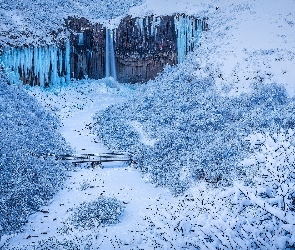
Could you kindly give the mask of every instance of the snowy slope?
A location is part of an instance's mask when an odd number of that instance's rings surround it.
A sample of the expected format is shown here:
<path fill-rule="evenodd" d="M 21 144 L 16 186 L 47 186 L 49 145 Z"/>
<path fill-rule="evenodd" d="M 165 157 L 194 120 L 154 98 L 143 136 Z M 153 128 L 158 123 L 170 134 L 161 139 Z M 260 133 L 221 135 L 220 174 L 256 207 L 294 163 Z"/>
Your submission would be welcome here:
<path fill-rule="evenodd" d="M 160 197 L 172 199 L 171 194 L 164 189 L 157 188 L 143 180 L 140 173 L 124 164 L 104 164 L 104 169 L 97 168 L 93 169 L 86 166 L 68 173 L 68 180 L 64 183 L 65 188 L 54 197 L 50 205 L 42 207 L 40 211 L 30 216 L 23 232 L 17 235 L 5 235 L 0 242 L 4 249 L 84 249 L 91 244 L 93 248 L 112 249 L 115 244 L 130 244 L 138 236 L 128 235 L 134 230 L 144 230 L 144 218 L 147 214 L 147 209 L 155 204 Z M 94 135 L 91 131 L 93 124 L 92 117 L 97 110 L 104 109 L 111 104 L 120 103 L 133 95 L 133 88 L 122 85 L 118 88 L 108 88 L 108 78 L 96 81 L 86 80 L 72 82 L 71 86 L 63 88 L 55 88 L 45 91 L 37 87 L 28 88 L 28 93 L 33 96 L 49 111 L 53 111 L 62 122 L 61 132 L 77 153 L 103 153 L 108 150 Z M 125 208 L 120 219 L 121 223 L 115 225 L 93 228 L 87 230 L 74 227 L 71 221 L 72 211 L 83 202 L 90 202 L 103 197 L 112 197 L 124 202 Z"/>
<path fill-rule="evenodd" d="M 208 18 L 209 31 L 204 33 L 200 41 L 200 46 L 197 51 L 196 56 L 198 59 L 195 72 L 195 76 L 204 75 L 212 75 L 219 84 L 231 84 L 237 87 L 236 91 L 247 91 L 249 84 L 258 81 L 269 83 L 285 84 L 291 96 L 295 94 L 295 75 L 294 71 L 295 59 L 295 13 L 294 15 L 295 4 L 295 0 L 273 1 L 245 1 L 241 0 L 233 2 L 224 0 L 222 1 L 215 0 L 209 1 L 192 1 L 186 0 L 174 1 L 168 0 L 159 2 L 155 0 L 146 0 L 143 5 L 131 8 L 130 13 L 135 16 L 143 16 L 152 13 L 156 15 L 171 14 L 176 12 L 190 14 L 203 18 Z"/>
<path fill-rule="evenodd" d="M 119 16 L 126 15 L 130 7 L 140 3 L 140 0 L 129 0 L 125 1 L 115 0 L 104 0 L 100 1 L 92 0 L 88 1 L 84 0 L 77 1 L 73 0 L 60 0 L 56 1 L 36 0 L 38 1 L 31 0 L 19 1 L 1 0 L 0 5 L 0 20 L 1 24 L 0 29 L 0 47 L 10 45 L 22 46 L 28 44 L 37 44 L 41 45 L 55 43 L 57 39 L 65 38 L 67 35 L 64 29 L 64 20 L 70 16 L 84 17 L 91 21 L 102 22 L 113 19 Z"/>
<path fill-rule="evenodd" d="M 294 130 L 290 129 L 275 133 L 253 133 L 244 138 L 252 149 L 252 153 L 239 164 L 250 171 L 248 176 L 255 175 L 255 182 L 247 186 L 240 182 L 228 187 L 215 188 L 204 182 L 199 183 L 190 189 L 183 195 L 174 198 L 168 190 L 146 183 L 137 170 L 120 166 L 107 166 L 103 169 L 82 168 L 70 173 L 64 189 L 55 196 L 50 204 L 41 208 L 40 211 L 30 216 L 23 232 L 17 235 L 6 236 L 2 238 L 3 249 L 143 249 L 195 249 L 199 247 L 203 249 L 232 249 L 252 249 L 264 247 L 268 249 L 283 249 L 295 243 L 294 226 L 295 216 L 294 157 L 295 153 Z M 111 104 L 120 103 L 133 95 L 134 91 L 128 87 L 121 86 L 119 90 L 107 87 L 104 80 L 98 81 L 83 80 L 83 82 L 77 82 L 65 89 L 51 89 L 44 91 L 35 87 L 27 89 L 29 93 L 34 96 L 49 110 L 53 110 L 65 125 L 61 129 L 68 132 L 65 137 L 79 152 L 83 152 L 82 147 L 88 152 L 102 152 L 106 149 L 99 143 L 95 143 L 93 135 L 87 125 L 96 110 L 104 109 Z M 75 228 L 71 220 L 75 208 L 84 202 L 91 202 L 103 197 L 113 197 L 126 204 L 119 224 L 100 226 L 98 222 L 95 228 Z M 146 140 L 147 136 L 137 123 L 133 123 L 136 131 L 141 130 L 145 136 L 138 138 L 152 148 L 153 144 Z M 74 125 L 66 121 L 73 118 Z"/>

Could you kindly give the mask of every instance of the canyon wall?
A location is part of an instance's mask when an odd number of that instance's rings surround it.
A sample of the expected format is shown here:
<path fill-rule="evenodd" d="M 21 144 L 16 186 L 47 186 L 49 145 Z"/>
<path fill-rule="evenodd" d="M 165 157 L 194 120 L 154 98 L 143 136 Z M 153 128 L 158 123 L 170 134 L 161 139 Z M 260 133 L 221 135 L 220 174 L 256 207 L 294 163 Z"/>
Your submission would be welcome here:
<path fill-rule="evenodd" d="M 83 18 L 68 17 L 65 21 L 65 26 L 69 32 L 69 40 L 61 42 L 59 46 L 54 45 L 38 47 L 5 48 L 0 58 L 9 77 L 10 83 L 14 84 L 21 80 L 24 84 L 37 85 L 44 87 L 56 84 L 62 85 L 70 82 L 70 78 L 80 79 L 85 78 L 100 79 L 107 76 L 112 76 L 120 82 L 136 83 L 137 82 L 145 82 L 156 77 L 159 72 L 167 65 L 174 65 L 183 61 L 187 53 L 194 50 L 197 44 L 202 31 L 208 30 L 208 25 L 205 19 L 200 19 L 182 14 L 170 16 L 150 16 L 143 18 L 133 18 L 129 16 L 124 18 L 116 29 L 108 30 L 101 24 L 96 23 L 94 24 Z M 113 57 L 111 65 L 109 62 L 111 55 Z"/>
<path fill-rule="evenodd" d="M 142 19 L 127 17 L 123 19 L 116 31 L 115 46 L 117 77 L 119 82 L 144 82 L 154 78 L 164 67 L 166 65 L 173 65 L 177 63 L 177 37 L 175 33 L 174 22 L 174 16 L 166 16 L 158 17 L 150 16 Z"/>
<path fill-rule="evenodd" d="M 105 48 L 106 40 L 106 29 L 100 24 L 91 24 L 87 19 L 83 18 L 68 18 L 66 21 L 66 25 L 70 31 L 71 53 L 70 57 L 71 69 L 71 77 L 77 79 L 81 79 L 87 76 L 88 77 L 94 79 L 100 79 L 105 77 L 105 62 L 106 46 Z"/>
<path fill-rule="evenodd" d="M 193 51 L 201 32 L 208 30 L 208 25 L 204 19 L 200 19 L 182 14 L 171 16 L 150 16 L 143 18 L 134 18 L 127 16 L 122 20 L 117 28 L 111 31 L 114 45 L 116 75 L 118 82 L 127 82 L 131 83 L 144 82 L 154 78 L 167 65 L 174 65 L 182 62 L 188 52 Z M 67 25 L 71 33 L 71 42 L 72 46 L 71 57 L 71 77 L 80 79 L 86 76 L 96 79 L 103 78 L 106 74 L 106 29 L 99 24 L 92 24 L 84 18 L 80 19 L 70 18 L 67 21 Z"/>

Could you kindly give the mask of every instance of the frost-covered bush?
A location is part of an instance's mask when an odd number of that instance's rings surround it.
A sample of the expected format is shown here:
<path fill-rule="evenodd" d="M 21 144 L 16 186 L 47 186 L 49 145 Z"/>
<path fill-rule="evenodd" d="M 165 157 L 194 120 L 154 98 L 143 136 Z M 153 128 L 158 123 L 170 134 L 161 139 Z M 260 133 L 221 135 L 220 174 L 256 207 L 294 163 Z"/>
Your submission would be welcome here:
<path fill-rule="evenodd" d="M 204 183 L 199 184 L 193 188 L 184 196 L 179 196 L 178 202 L 167 201 L 161 200 L 157 207 L 150 206 L 153 213 L 146 216 L 146 225 L 143 225 L 144 230 L 138 232 L 143 236 L 139 240 L 135 235 L 131 235 L 132 240 L 131 245 L 143 244 L 145 247 L 167 249 L 295 249 L 295 213 L 294 209 L 295 177 L 295 143 L 294 130 L 289 129 L 275 134 L 265 133 L 253 133 L 247 138 L 251 143 L 253 151 L 250 156 L 240 163 L 245 167 L 252 165 L 255 170 L 254 182 L 249 186 L 235 181 L 233 186 L 220 189 L 213 189 Z"/>
<path fill-rule="evenodd" d="M 236 182 L 231 186 L 227 187 L 213 188 L 205 182 L 201 182 L 191 188 L 183 195 L 167 199 L 166 195 L 157 197 L 156 201 L 148 206 L 143 213 L 138 213 L 143 217 L 138 224 L 122 230 L 104 233 L 99 229 L 92 228 L 74 233 L 60 235 L 41 242 L 36 249 L 71 249 L 79 245 L 81 249 L 100 249 L 104 241 L 109 242 L 112 249 L 224 249 L 295 249 L 295 225 L 294 196 L 295 171 L 294 167 L 295 161 L 295 141 L 294 130 L 282 130 L 277 133 L 266 133 L 254 132 L 244 138 L 250 144 L 251 154 L 238 164 L 243 168 L 252 169 L 254 173 L 250 173 L 255 181 L 246 183 Z"/>
<path fill-rule="evenodd" d="M 34 249 L 51 250 L 53 249 L 58 250 L 63 250 L 82 249 L 87 249 L 87 246 L 84 247 L 86 248 L 82 248 L 84 240 L 86 240 L 84 238 L 80 239 L 77 238 L 73 240 L 62 239 L 58 239 L 55 237 L 50 237 L 50 238 L 37 242 L 39 243 L 37 247 L 34 247 Z"/>
<path fill-rule="evenodd" d="M 37 102 L 24 91 L 14 86 L 9 86 L 0 79 L 0 182 L 0 236 L 18 230 L 26 221 L 29 214 L 36 211 L 50 199 L 60 186 L 65 177 L 65 170 L 69 167 L 68 163 L 56 160 L 53 154 L 61 154 L 70 152 L 64 140 L 57 132 L 58 122 L 54 117 L 45 112 Z"/>
<path fill-rule="evenodd" d="M 100 226 L 101 225 L 106 225 L 115 224 L 119 222 L 119 218 L 121 215 L 125 207 L 122 202 L 115 198 L 111 198 L 102 196 L 94 201 L 90 202 L 84 202 L 74 210 L 73 215 L 71 219 L 71 223 L 73 224 L 75 228 L 81 228 L 86 229 Z"/>
<path fill-rule="evenodd" d="M 294 100 L 287 97 L 283 87 L 276 85 L 266 85 L 260 84 L 254 85 L 251 93 L 233 97 L 221 93 L 217 91 L 212 79 L 205 79 L 197 80 L 180 65 L 178 71 L 167 68 L 165 73 L 156 80 L 149 83 L 139 89 L 139 93 L 133 98 L 123 104 L 110 107 L 106 111 L 96 114 L 96 130 L 99 137 L 113 150 L 130 152 L 141 170 L 149 177 L 152 182 L 163 186 L 167 186 L 176 194 L 180 193 L 186 189 L 192 181 L 204 179 L 209 182 L 227 185 L 231 183 L 233 178 L 242 178 L 246 173 L 236 164 L 248 154 L 248 144 L 242 139 L 253 131 L 277 131 L 281 128 L 294 128 L 295 115 L 293 111 L 295 107 Z"/>

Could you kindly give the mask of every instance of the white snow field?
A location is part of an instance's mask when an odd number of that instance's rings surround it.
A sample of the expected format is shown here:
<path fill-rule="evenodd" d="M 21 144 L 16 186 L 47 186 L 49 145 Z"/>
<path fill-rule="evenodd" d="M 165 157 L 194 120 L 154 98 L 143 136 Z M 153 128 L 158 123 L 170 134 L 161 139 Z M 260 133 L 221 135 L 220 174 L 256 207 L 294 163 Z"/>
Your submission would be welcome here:
<path fill-rule="evenodd" d="M 73 81 L 68 87 L 51 89 L 27 88 L 29 94 L 36 97 L 45 108 L 55 114 L 62 122 L 61 133 L 72 148 L 78 153 L 105 153 L 108 145 L 113 150 L 134 151 L 144 165 L 106 165 L 104 169 L 83 166 L 71 172 L 62 190 L 52 198 L 51 203 L 30 216 L 21 233 L 1 236 L 0 248 L 11 249 L 295 249 L 295 142 L 294 138 L 295 50 L 295 0 L 271 1 L 237 1 L 147 0 L 141 3 L 129 1 L 122 5 L 122 15 L 129 14 L 137 16 L 183 13 L 208 18 L 209 31 L 202 33 L 197 51 L 189 54 L 186 60 L 178 66 L 168 68 L 156 79 L 142 86 L 130 86 L 120 83 L 116 89 L 109 86 L 110 79 Z M 84 220 L 90 224 L 86 227 L 75 227 L 72 219 L 77 207 L 85 201 L 91 202 L 102 197 L 110 197 L 122 202 L 122 206 L 111 202 L 104 209 L 113 212 L 112 220 L 120 219 L 119 223 L 101 224 L 90 216 Z M 41 18 L 44 14 L 36 12 L 35 20 L 30 14 L 31 5 L 23 6 L 24 12 L 9 7 L 9 1 L 5 1 L 1 12 L 6 14 L 0 17 L 16 26 L 21 35 L 22 20 L 30 20 L 32 33 L 36 27 L 41 27 L 39 37 L 46 41 L 46 27 L 56 27 L 61 21 L 58 10 L 54 15 L 45 15 L 46 23 L 42 26 Z M 196 171 L 199 158 L 210 159 L 207 165 L 222 163 L 223 167 L 230 164 L 233 175 L 227 185 L 216 185 Z M 72 6 L 70 0 L 44 5 L 52 13 L 52 8 L 57 5 L 67 4 L 70 13 L 79 7 L 79 16 L 85 10 L 86 0 Z M 116 15 L 119 19 L 120 0 L 113 5 L 104 0 L 103 6 L 109 7 L 110 13 L 104 16 L 106 22 L 115 25 L 118 19 L 108 20 L 112 9 L 116 8 Z M 234 152 L 232 158 L 214 159 L 219 151 Z M 92 20 L 99 19 L 96 11 L 86 10 Z M 156 158 L 163 144 L 161 159 Z M 144 158 L 143 148 L 151 158 Z M 168 174 L 159 172 L 161 165 Z M 198 149 L 199 144 L 204 147 L 204 151 Z M 26 40 L 25 35 L 16 41 Z M 176 159 L 170 157 L 177 151 Z M 192 159 L 187 158 L 194 151 Z M 237 173 L 243 173 L 242 179 Z"/>

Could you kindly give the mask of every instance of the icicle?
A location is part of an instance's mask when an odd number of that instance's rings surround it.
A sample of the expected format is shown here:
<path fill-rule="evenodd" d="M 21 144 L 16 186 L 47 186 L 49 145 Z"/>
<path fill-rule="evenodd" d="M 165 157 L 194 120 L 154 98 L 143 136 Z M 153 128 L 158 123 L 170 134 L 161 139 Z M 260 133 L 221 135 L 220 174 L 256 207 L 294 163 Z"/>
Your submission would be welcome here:
<path fill-rule="evenodd" d="M 184 16 L 179 15 L 177 16 L 175 16 L 175 29 L 177 36 L 177 41 L 178 59 L 178 63 L 180 63 L 184 61 L 186 53 L 186 45 L 185 26 L 185 21 L 183 17 Z"/>
<path fill-rule="evenodd" d="M 52 65 L 51 70 L 50 81 L 50 85 L 55 85 L 59 83 L 58 75 L 57 70 L 57 48 L 52 46 L 50 48 L 49 46 L 50 55 L 51 67 Z"/>
<path fill-rule="evenodd" d="M 37 78 L 41 87 L 45 87 L 46 84 L 50 85 L 69 83 L 70 79 L 70 42 L 67 40 L 65 52 L 52 45 L 51 46 L 28 48 L 5 48 L 0 58 L 0 59 L 4 65 L 6 71 L 8 75 L 9 81 L 12 84 L 16 84 L 20 83 L 20 77 L 26 80 L 28 79 L 34 84 L 38 84 L 36 81 Z M 65 69 L 66 76 L 62 76 L 64 67 Z"/>
<path fill-rule="evenodd" d="M 140 30 L 140 32 L 143 36 L 144 35 L 143 20 L 142 18 L 137 18 L 136 21 L 137 25 Z"/>
<path fill-rule="evenodd" d="M 60 49 L 58 49 L 57 52 L 57 56 L 58 70 L 58 75 L 61 76 L 62 70 L 62 53 Z"/>
<path fill-rule="evenodd" d="M 5 70 L 7 73 L 8 79 L 11 85 L 12 84 L 18 84 L 20 76 L 18 72 L 19 58 L 19 52 L 17 48 L 5 48 L 0 58 L 4 66 Z"/>
<path fill-rule="evenodd" d="M 84 34 L 82 33 L 78 33 L 78 45 L 84 45 Z"/>
<path fill-rule="evenodd" d="M 150 29 L 151 35 L 154 34 L 154 27 L 155 29 L 154 22 L 154 18 L 155 17 L 151 16 L 150 25 Z"/>
<path fill-rule="evenodd" d="M 39 77 L 40 87 L 45 87 L 45 76 L 43 72 L 43 68 L 45 67 L 46 67 L 46 62 L 44 62 L 44 67 L 43 66 L 43 62 L 45 58 L 44 57 L 44 53 L 43 48 L 38 48 L 38 59 L 37 64 L 38 62 L 38 67 L 39 71 L 34 73 L 38 73 Z"/>
<path fill-rule="evenodd" d="M 150 24 L 151 34 L 149 35 L 154 35 L 156 37 L 159 25 L 160 25 L 161 21 L 161 17 L 155 17 L 155 19 L 152 15 L 150 22 Z"/>
<path fill-rule="evenodd" d="M 182 63 L 185 59 L 187 53 L 194 50 L 194 48 L 198 42 L 199 39 L 201 34 L 202 28 L 202 22 L 201 20 L 197 20 L 193 17 L 181 15 L 176 15 L 174 19 L 175 23 L 175 31 L 177 35 L 177 41 L 178 59 L 178 63 Z"/>

